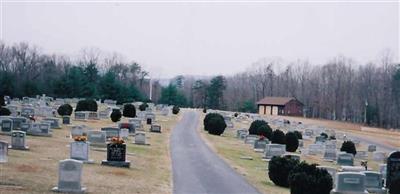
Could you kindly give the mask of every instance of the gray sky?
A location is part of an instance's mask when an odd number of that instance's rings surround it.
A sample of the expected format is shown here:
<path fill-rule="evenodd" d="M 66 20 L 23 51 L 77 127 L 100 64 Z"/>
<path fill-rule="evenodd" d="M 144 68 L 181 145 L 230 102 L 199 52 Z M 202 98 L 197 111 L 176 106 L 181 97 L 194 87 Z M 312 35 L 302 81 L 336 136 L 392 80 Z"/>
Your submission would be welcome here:
<path fill-rule="evenodd" d="M 38 46 L 46 53 L 56 53 L 74 56 L 84 47 L 96 47 L 105 51 L 121 53 L 127 59 L 136 61 L 152 72 L 154 77 L 169 77 L 180 74 L 210 75 L 221 74 L 227 75 L 242 71 L 261 58 L 268 57 L 280 57 L 286 61 L 306 59 L 313 63 L 323 63 L 340 54 L 353 58 L 357 61 L 362 62 L 376 59 L 383 50 L 391 49 L 395 56 L 395 60 L 399 62 L 399 3 L 288 3 L 262 3 L 258 2 L 246 3 L 241 2 L 199 3 L 154 3 L 59 3 L 20 3 L 5 1 L 2 10 L 2 27 L 3 41 L 10 43 L 25 41 Z"/>

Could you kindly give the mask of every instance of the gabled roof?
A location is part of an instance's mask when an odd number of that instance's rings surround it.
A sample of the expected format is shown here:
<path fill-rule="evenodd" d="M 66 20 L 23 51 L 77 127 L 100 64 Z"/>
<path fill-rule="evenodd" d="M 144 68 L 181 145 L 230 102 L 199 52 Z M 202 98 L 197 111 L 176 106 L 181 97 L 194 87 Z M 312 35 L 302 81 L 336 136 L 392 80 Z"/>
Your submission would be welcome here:
<path fill-rule="evenodd" d="M 295 98 L 291 97 L 266 97 L 262 99 L 257 102 L 257 105 L 261 105 L 259 104 L 266 105 L 279 105 L 283 106 L 288 103 L 288 102 L 292 100 L 296 100 Z"/>

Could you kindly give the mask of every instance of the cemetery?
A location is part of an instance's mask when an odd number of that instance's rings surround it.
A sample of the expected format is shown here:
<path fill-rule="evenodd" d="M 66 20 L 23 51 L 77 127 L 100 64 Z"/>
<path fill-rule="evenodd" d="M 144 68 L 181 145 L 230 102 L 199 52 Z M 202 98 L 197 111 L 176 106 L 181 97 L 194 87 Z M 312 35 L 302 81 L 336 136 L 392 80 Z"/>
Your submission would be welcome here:
<path fill-rule="evenodd" d="M 15 116 L 0 116 L 1 127 L 0 144 L 0 164 L 1 172 L 0 193 L 51 193 L 55 192 L 78 193 L 108 193 L 116 189 L 121 193 L 155 193 L 171 193 L 171 165 L 168 156 L 168 148 L 169 136 L 173 127 L 179 119 L 180 115 L 164 114 L 160 111 L 152 110 L 151 114 L 143 113 L 155 121 L 150 125 L 143 125 L 147 120 L 143 119 L 122 117 L 118 123 L 111 121 L 110 116 L 102 117 L 92 112 L 78 111 L 56 112 L 58 106 L 69 100 L 59 99 L 55 101 L 49 101 L 41 107 L 32 106 L 33 111 L 24 109 L 21 101 L 13 101 Z M 35 113 L 35 121 L 18 119 L 18 112 L 23 109 L 24 114 L 30 114 Z M 30 97 L 30 103 L 37 104 L 48 97 L 41 96 L 37 99 Z M 98 104 L 99 109 L 105 109 L 110 105 L 116 105 L 111 101 Z M 119 138 L 124 144 L 116 144 L 114 139 Z M 64 122 L 63 118 L 70 116 L 74 118 Z M 74 110 L 78 101 L 70 104 Z M 41 111 L 52 109 L 46 115 Z M 161 132 L 161 128 L 163 133 L 150 133 L 150 131 Z M 133 185 L 132 177 L 136 177 Z M 131 124 L 130 119 L 136 119 Z"/>

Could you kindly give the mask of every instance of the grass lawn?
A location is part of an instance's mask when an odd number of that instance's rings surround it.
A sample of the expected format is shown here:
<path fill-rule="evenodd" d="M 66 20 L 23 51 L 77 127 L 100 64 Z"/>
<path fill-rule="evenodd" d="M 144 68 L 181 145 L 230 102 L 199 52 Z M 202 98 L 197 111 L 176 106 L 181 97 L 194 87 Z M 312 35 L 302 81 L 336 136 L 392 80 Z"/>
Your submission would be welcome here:
<path fill-rule="evenodd" d="M 102 160 L 106 159 L 106 152 L 102 151 L 90 150 L 89 157 L 95 161 L 95 164 L 84 164 L 83 169 L 82 185 L 86 187 L 89 193 L 172 193 L 172 184 L 171 163 L 169 153 L 169 138 L 172 127 L 175 125 L 179 118 L 173 115 L 168 117 L 157 115 L 157 123 L 161 124 L 162 128 L 162 133 L 149 133 L 149 125 L 144 125 L 147 139 L 146 141 L 152 145 L 146 146 L 131 144 L 134 139 L 132 136 L 127 143 L 127 160 L 131 161 L 131 168 L 120 168 L 104 166 L 100 165 Z M 68 137 L 71 126 L 62 125 L 62 129 L 53 129 L 53 137 L 39 137 L 27 136 L 27 143 L 31 151 L 9 150 L 9 161 L 5 164 L 0 164 L 0 194 L 13 193 L 52 193 L 50 190 L 57 185 L 58 179 L 58 161 L 69 158 L 69 144 L 72 140 Z M 108 119 L 107 120 L 89 121 L 83 122 L 71 120 L 73 125 L 86 124 L 90 129 L 98 130 L 102 127 L 111 126 L 117 126 Z M 0 139 L 10 143 L 10 136 L 1 135 Z"/>

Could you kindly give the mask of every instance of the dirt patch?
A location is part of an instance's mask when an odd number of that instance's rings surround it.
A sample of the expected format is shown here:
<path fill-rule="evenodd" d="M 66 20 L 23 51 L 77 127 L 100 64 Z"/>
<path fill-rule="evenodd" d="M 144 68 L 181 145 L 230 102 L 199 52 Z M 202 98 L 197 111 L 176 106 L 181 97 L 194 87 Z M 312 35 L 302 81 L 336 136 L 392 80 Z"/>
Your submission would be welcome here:
<path fill-rule="evenodd" d="M 39 171 L 39 167 L 37 166 L 35 166 L 23 164 L 21 165 L 16 166 L 17 171 L 20 172 L 27 172 L 32 173 L 37 172 Z"/>

